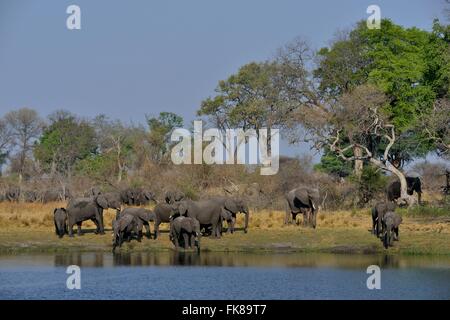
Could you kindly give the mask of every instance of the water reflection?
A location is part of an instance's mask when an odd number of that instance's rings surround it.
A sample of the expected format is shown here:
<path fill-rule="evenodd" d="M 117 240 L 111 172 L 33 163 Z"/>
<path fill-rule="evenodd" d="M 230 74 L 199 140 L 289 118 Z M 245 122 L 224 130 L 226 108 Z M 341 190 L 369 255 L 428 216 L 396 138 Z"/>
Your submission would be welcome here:
<path fill-rule="evenodd" d="M 386 255 L 354 255 L 332 254 L 276 254 L 272 253 L 262 254 L 227 253 L 216 253 L 174 252 L 140 252 L 126 253 L 122 252 L 114 254 L 108 253 L 69 253 L 49 255 L 40 255 L 36 261 L 46 262 L 45 256 L 49 261 L 54 260 L 54 266 L 66 266 L 74 264 L 85 267 L 143 266 L 195 266 L 248 267 L 253 266 L 270 267 L 308 267 L 312 268 L 323 267 L 356 268 L 365 268 L 370 265 L 377 265 L 384 268 L 401 268 L 417 266 L 433 266 L 450 268 L 450 257 L 434 256 L 408 256 Z M 20 261 L 20 256 L 15 256 L 16 260 Z M 0 255 L 0 262 L 5 258 Z"/>

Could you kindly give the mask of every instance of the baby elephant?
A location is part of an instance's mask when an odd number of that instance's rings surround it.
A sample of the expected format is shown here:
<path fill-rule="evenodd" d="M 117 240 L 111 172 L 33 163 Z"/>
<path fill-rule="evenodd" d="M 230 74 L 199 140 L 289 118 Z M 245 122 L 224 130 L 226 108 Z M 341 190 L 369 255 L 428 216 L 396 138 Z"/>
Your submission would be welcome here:
<path fill-rule="evenodd" d="M 170 239 L 173 243 L 177 249 L 181 246 L 186 249 L 191 248 L 195 245 L 200 252 L 199 238 L 200 234 L 200 224 L 197 219 L 182 216 L 178 216 L 170 222 Z"/>
<path fill-rule="evenodd" d="M 138 232 L 137 234 L 139 241 L 142 237 L 142 226 L 145 226 L 146 230 L 146 237 L 150 239 L 151 239 L 151 232 L 149 222 L 151 221 L 155 221 L 155 213 L 150 210 L 142 208 L 134 208 L 128 207 L 130 208 L 126 208 L 120 212 L 120 211 L 117 212 L 116 219 L 117 220 L 122 216 L 128 214 L 133 216 L 137 218 L 138 220 Z"/>
<path fill-rule="evenodd" d="M 56 208 L 54 211 L 54 221 L 56 236 L 57 234 L 59 238 L 62 238 L 67 232 L 67 213 L 65 209 L 66 208 Z"/>
<path fill-rule="evenodd" d="M 121 247 L 123 243 L 125 238 L 130 241 L 133 232 L 138 234 L 139 222 L 139 218 L 130 214 L 125 214 L 114 220 L 112 224 L 113 230 L 113 251 L 114 253 L 117 246 Z"/>
<path fill-rule="evenodd" d="M 402 222 L 402 217 L 397 214 L 397 213 L 390 211 L 388 211 L 384 216 L 382 220 L 383 234 L 383 244 L 386 249 L 390 246 L 392 246 L 393 239 L 394 240 L 399 240 L 399 226 Z"/>

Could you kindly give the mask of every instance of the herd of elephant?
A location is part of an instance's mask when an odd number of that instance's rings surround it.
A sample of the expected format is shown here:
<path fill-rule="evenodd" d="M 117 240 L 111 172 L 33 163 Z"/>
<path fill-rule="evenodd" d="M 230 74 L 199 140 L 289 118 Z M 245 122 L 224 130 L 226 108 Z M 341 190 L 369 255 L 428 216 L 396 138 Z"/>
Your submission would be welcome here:
<path fill-rule="evenodd" d="M 245 200 L 238 198 L 217 196 L 204 200 L 194 201 L 185 197 L 183 193 L 176 191 L 168 191 L 165 195 L 165 202 L 157 203 L 153 210 L 146 209 L 141 207 L 127 207 L 122 210 L 122 204 L 135 205 L 142 205 L 150 200 L 156 201 L 152 193 L 140 190 L 133 195 L 133 191 L 124 194 L 111 192 L 105 194 L 94 188 L 88 192 L 86 197 L 70 199 L 66 208 L 55 208 L 54 215 L 55 232 L 60 238 L 67 234 L 73 238 L 73 228 L 77 224 L 77 235 L 82 236 L 81 226 L 83 222 L 90 220 L 96 225 L 95 234 L 105 234 L 103 219 L 103 209 L 116 209 L 116 215 L 112 222 L 113 238 L 113 251 L 122 245 L 125 240 L 130 241 L 135 237 L 140 242 L 143 236 L 142 228 L 146 228 L 146 237 L 152 239 L 152 234 L 150 228 L 150 222 L 154 223 L 153 239 L 157 239 L 160 233 L 159 229 L 160 223 L 170 223 L 169 236 L 176 248 L 182 247 L 186 249 L 195 247 L 200 250 L 199 236 L 209 234 L 215 238 L 220 238 L 222 234 L 222 227 L 223 221 L 227 221 L 227 233 L 234 233 L 237 213 L 245 213 L 244 233 L 248 230 L 249 210 Z"/>
<path fill-rule="evenodd" d="M 217 196 L 204 200 L 194 201 L 186 198 L 182 192 L 176 191 L 169 191 L 165 193 L 164 198 L 165 202 L 157 203 L 153 210 L 129 207 L 122 210 L 122 205 L 133 206 L 143 206 L 148 204 L 152 201 L 157 202 L 154 193 L 143 188 L 128 188 L 120 191 L 103 193 L 97 188 L 90 188 L 81 198 L 73 197 L 69 189 L 65 188 L 38 191 L 22 191 L 18 188 L 12 186 L 4 194 L 0 194 L 0 201 L 12 201 L 41 202 L 68 201 L 67 208 L 58 208 L 54 210 L 54 221 L 57 235 L 61 237 L 66 233 L 72 238 L 73 228 L 77 224 L 78 235 L 82 235 L 81 226 L 83 221 L 92 220 L 96 226 L 96 233 L 104 235 L 103 210 L 110 209 L 116 209 L 117 213 L 112 226 L 114 235 L 113 250 L 127 240 L 134 238 L 141 242 L 142 236 L 142 227 L 146 227 L 146 237 L 152 238 L 149 221 L 154 223 L 154 240 L 159 236 L 159 227 L 161 223 L 170 223 L 170 229 L 169 236 L 176 248 L 180 247 L 189 248 L 200 246 L 199 236 L 208 234 L 216 238 L 221 238 L 223 221 L 227 222 L 227 232 L 233 233 L 236 219 L 236 214 L 240 212 L 245 214 L 245 221 L 244 232 L 248 230 L 249 212 L 247 202 L 241 198 Z M 402 221 L 401 217 L 394 212 L 396 199 L 400 197 L 400 184 L 397 180 L 387 187 L 386 194 L 389 202 L 378 203 L 372 210 L 373 228 L 373 233 L 382 239 L 385 249 L 392 245 L 393 241 L 398 239 L 399 226 Z M 285 224 L 299 223 L 297 219 L 298 214 L 303 214 L 303 226 L 316 228 L 316 220 L 319 209 L 319 193 L 318 189 L 306 186 L 301 186 L 290 191 L 285 195 L 286 207 Z M 420 204 L 421 194 L 421 178 L 407 177 L 408 191 L 411 196 L 416 191 Z"/>

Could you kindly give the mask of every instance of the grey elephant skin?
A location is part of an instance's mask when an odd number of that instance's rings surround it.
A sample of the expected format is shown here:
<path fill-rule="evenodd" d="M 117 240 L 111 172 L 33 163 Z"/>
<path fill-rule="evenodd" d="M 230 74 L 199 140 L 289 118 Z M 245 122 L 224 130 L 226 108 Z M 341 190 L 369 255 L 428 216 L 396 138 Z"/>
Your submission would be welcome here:
<path fill-rule="evenodd" d="M 96 233 L 104 234 L 103 214 L 103 210 L 108 209 L 109 205 L 107 200 L 102 194 L 94 198 L 80 198 L 74 199 L 70 201 L 66 210 L 68 219 L 68 232 L 70 237 L 74 236 L 73 235 L 73 226 L 77 223 L 78 231 L 78 235 L 82 235 L 81 230 L 81 226 L 83 221 L 90 220 L 95 223 L 97 228 Z"/>
<path fill-rule="evenodd" d="M 72 197 L 70 190 L 66 189 L 65 190 L 59 189 L 52 189 L 48 190 L 45 190 L 42 195 L 42 202 L 45 203 L 63 201 L 71 199 Z"/>
<path fill-rule="evenodd" d="M 11 187 L 6 191 L 5 196 L 5 197 L 8 201 L 13 202 L 18 202 L 20 198 L 21 192 L 20 188 L 16 187 Z"/>
<path fill-rule="evenodd" d="M 170 239 L 173 243 L 177 250 L 181 245 L 185 249 L 192 248 L 196 245 L 198 252 L 200 249 L 199 237 L 200 235 L 200 226 L 199 222 L 195 219 L 190 217 L 178 216 L 171 221 L 170 228 Z"/>
<path fill-rule="evenodd" d="M 211 237 L 216 238 L 221 238 L 220 226 L 222 222 L 222 211 L 224 207 L 224 199 L 219 197 L 206 200 L 195 201 L 191 200 L 185 200 L 178 203 L 178 210 L 180 215 L 190 217 L 195 219 L 199 221 L 200 225 L 206 227 L 211 225 Z M 248 219 L 247 221 L 247 228 L 248 226 Z"/>
<path fill-rule="evenodd" d="M 67 233 L 67 212 L 65 208 L 57 208 L 55 209 L 54 210 L 54 218 L 55 232 L 58 237 L 61 238 Z"/>
<path fill-rule="evenodd" d="M 418 177 L 406 177 L 407 187 L 407 194 L 411 196 L 412 196 L 414 192 L 416 192 L 418 196 L 418 201 L 419 205 L 421 203 L 422 187 L 421 179 Z M 387 194 L 388 201 L 394 201 L 400 198 L 401 194 L 401 185 L 399 181 L 392 181 L 388 186 L 386 190 Z"/>
<path fill-rule="evenodd" d="M 102 194 L 101 189 L 98 187 L 92 187 L 84 193 L 84 197 L 96 197 L 101 194 Z"/>
<path fill-rule="evenodd" d="M 139 219 L 135 216 L 128 214 L 124 214 L 117 219 L 113 220 L 113 248 L 112 250 L 114 253 L 117 246 L 121 247 L 125 239 L 130 241 L 133 233 L 137 234 L 139 226 Z"/>
<path fill-rule="evenodd" d="M 383 244 L 386 249 L 393 244 L 393 240 L 399 240 L 399 227 L 402 222 L 402 217 L 397 214 L 397 213 L 390 211 L 388 211 L 384 216 L 382 220 L 383 230 Z"/>
<path fill-rule="evenodd" d="M 303 225 L 315 228 L 316 226 L 316 221 L 317 215 L 319 211 L 319 201 L 320 197 L 318 189 L 302 186 L 288 192 L 285 197 L 287 203 L 286 206 L 285 224 L 289 224 L 296 220 L 297 214 L 302 213 L 303 215 Z"/>
<path fill-rule="evenodd" d="M 138 220 L 138 230 L 137 234 L 139 241 L 142 237 L 142 227 L 145 226 L 146 230 L 146 234 L 147 238 L 151 239 L 151 231 L 149 222 L 151 221 L 155 221 L 156 217 L 154 212 L 150 210 L 142 208 L 133 208 L 129 207 L 131 208 L 126 208 L 120 212 L 118 212 L 116 216 L 116 220 L 120 220 L 121 216 L 127 215 L 131 215 L 137 218 Z"/>
<path fill-rule="evenodd" d="M 223 222 L 224 219 L 228 224 L 227 233 L 234 233 L 235 229 L 235 225 L 237 216 L 237 213 L 241 213 L 245 214 L 244 229 L 244 233 L 248 233 L 249 213 L 249 208 L 246 201 L 244 199 L 237 197 L 214 197 L 210 200 L 218 201 L 222 207 L 222 212 L 221 217 Z M 223 223 L 220 223 L 220 230 Z"/>
<path fill-rule="evenodd" d="M 372 233 L 377 236 L 381 236 L 382 232 L 382 221 L 385 214 L 389 211 L 395 211 L 396 207 L 396 204 L 392 202 L 382 202 L 378 203 L 373 207 L 371 211 L 372 217 Z"/>
<path fill-rule="evenodd" d="M 165 196 L 165 200 L 167 204 L 173 204 L 173 203 L 181 201 L 185 199 L 185 195 L 183 192 L 179 191 L 174 191 L 168 190 L 170 191 L 166 191 Z"/>
<path fill-rule="evenodd" d="M 158 239 L 156 238 L 160 235 L 159 228 L 160 224 L 163 223 L 170 223 L 172 217 L 179 215 L 178 205 L 172 205 L 165 203 L 160 203 L 155 206 L 153 212 L 155 216 L 154 225 L 154 239 Z"/>
<path fill-rule="evenodd" d="M 125 189 L 120 192 L 121 199 L 124 204 L 131 205 L 139 206 L 146 205 L 150 203 L 150 201 L 155 201 L 156 203 L 155 196 L 151 191 L 141 188 L 127 188 L 129 189 Z"/>
<path fill-rule="evenodd" d="M 30 203 L 41 201 L 42 196 L 38 193 L 40 192 L 29 190 L 31 191 L 25 191 L 24 194 L 24 201 Z"/>

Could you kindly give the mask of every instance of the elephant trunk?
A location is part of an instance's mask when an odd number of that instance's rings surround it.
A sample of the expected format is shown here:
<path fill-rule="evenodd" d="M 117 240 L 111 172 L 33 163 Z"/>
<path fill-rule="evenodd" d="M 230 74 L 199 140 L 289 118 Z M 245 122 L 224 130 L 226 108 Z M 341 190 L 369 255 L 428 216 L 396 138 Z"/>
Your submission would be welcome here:
<path fill-rule="evenodd" d="M 245 213 L 245 221 L 244 228 L 244 232 L 247 233 L 248 228 L 249 216 L 249 212 L 248 209 Z"/>

